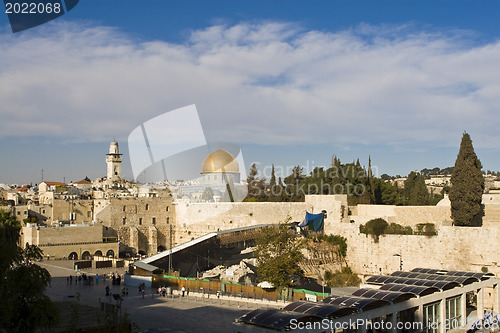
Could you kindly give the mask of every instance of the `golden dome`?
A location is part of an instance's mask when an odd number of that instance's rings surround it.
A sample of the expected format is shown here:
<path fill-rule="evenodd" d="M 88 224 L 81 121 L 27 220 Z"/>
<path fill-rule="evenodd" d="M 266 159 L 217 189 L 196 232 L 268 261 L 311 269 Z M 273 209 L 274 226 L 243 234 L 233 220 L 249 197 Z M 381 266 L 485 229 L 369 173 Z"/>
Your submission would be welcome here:
<path fill-rule="evenodd" d="M 202 165 L 201 174 L 210 173 L 226 172 L 235 173 L 239 173 L 239 166 L 236 160 L 233 155 L 226 151 L 221 149 L 218 149 L 207 156 Z"/>

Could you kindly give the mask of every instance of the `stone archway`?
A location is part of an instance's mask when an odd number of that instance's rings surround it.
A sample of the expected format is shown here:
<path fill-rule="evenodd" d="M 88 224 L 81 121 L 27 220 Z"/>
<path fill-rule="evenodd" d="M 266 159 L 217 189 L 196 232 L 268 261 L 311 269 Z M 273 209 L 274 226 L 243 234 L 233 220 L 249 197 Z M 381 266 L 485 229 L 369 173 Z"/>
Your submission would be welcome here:
<path fill-rule="evenodd" d="M 91 260 L 92 258 L 92 257 L 89 251 L 84 251 L 86 252 L 83 252 L 81 257 L 83 261 L 84 260 Z"/>
<path fill-rule="evenodd" d="M 68 259 L 71 260 L 78 260 L 78 254 L 75 252 L 73 252 L 69 254 Z"/>
<path fill-rule="evenodd" d="M 111 249 L 107 251 L 106 254 L 107 257 L 114 257 L 114 254 L 115 256 L 113 249 L 112 251 Z"/>
<path fill-rule="evenodd" d="M 143 255 L 147 255 L 145 251 L 144 250 L 140 250 L 139 252 L 138 250 L 138 254 Z"/>
<path fill-rule="evenodd" d="M 166 247 L 162 245 L 161 245 L 157 247 L 157 252 L 162 252 L 166 250 Z"/>
<path fill-rule="evenodd" d="M 103 256 L 102 251 L 98 250 L 96 252 L 95 250 L 94 256 Z"/>

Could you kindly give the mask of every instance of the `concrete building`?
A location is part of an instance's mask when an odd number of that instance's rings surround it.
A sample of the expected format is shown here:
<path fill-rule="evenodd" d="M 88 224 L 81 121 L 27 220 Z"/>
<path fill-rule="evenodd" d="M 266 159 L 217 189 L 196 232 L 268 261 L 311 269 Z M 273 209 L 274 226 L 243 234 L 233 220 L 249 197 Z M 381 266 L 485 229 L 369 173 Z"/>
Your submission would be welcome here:
<path fill-rule="evenodd" d="M 493 322 L 500 309 L 500 296 L 499 279 L 491 274 L 418 268 L 409 272 L 397 271 L 389 276 L 374 276 L 368 279 L 365 285 L 349 294 L 330 296 L 317 303 L 302 301 L 290 303 L 281 310 L 273 309 L 258 309 L 250 312 L 235 320 L 233 333 L 279 332 L 356 332 L 365 333 L 369 331 L 386 332 L 414 332 L 441 333 L 460 328 L 466 330 Z M 477 305 L 476 316 L 468 316 L 467 295 L 475 296 Z M 491 303 L 486 306 L 485 299 L 487 293 Z"/>

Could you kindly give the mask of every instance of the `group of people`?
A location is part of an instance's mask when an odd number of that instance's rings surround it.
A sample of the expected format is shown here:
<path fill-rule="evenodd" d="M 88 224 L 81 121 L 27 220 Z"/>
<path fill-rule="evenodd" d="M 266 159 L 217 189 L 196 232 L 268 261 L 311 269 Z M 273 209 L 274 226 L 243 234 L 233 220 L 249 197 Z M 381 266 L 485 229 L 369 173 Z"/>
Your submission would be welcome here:
<path fill-rule="evenodd" d="M 75 281 L 75 285 L 78 285 L 80 282 L 80 285 L 92 286 L 94 283 L 94 276 L 90 275 L 87 276 L 84 272 L 83 274 L 75 276 L 69 275 L 67 278 L 67 284 L 71 285 L 73 284 L 73 280 Z M 95 274 L 95 283 L 97 284 L 99 281 L 99 276 Z"/>
<path fill-rule="evenodd" d="M 115 277 L 115 273 L 113 273 L 112 276 L 112 284 L 115 285 L 120 285 L 121 281 L 121 276 L 118 274 L 117 273 Z"/>

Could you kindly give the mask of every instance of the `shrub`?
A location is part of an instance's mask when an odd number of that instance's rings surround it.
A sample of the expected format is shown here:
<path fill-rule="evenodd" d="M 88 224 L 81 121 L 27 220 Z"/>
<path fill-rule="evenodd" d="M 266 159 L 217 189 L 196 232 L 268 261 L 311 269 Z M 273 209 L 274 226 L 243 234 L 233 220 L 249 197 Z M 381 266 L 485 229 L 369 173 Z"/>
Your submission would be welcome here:
<path fill-rule="evenodd" d="M 364 226 L 362 224 L 360 227 L 360 231 L 361 233 L 370 234 L 373 238 L 376 244 L 379 240 L 379 236 L 385 233 L 386 228 L 388 227 L 388 224 L 384 219 L 380 218 L 376 218 L 378 219 L 373 219 L 367 222 Z"/>
<path fill-rule="evenodd" d="M 429 236 L 429 237 L 437 235 L 437 230 L 436 232 L 435 224 L 431 223 L 422 223 L 416 225 L 416 230 L 415 234 Z"/>
<path fill-rule="evenodd" d="M 329 270 L 324 273 L 324 278 L 325 282 L 328 287 L 337 287 L 354 286 L 358 286 L 362 282 L 356 274 L 352 272 L 351 268 L 349 266 L 345 266 L 340 270 L 335 271 L 335 273 L 331 273 Z"/>
<path fill-rule="evenodd" d="M 403 226 L 396 223 L 391 223 L 385 230 L 385 234 L 393 234 L 412 235 L 413 233 L 413 231 L 411 227 L 409 226 Z"/>
<path fill-rule="evenodd" d="M 327 242 L 337 247 L 337 255 L 341 258 L 345 258 L 347 254 L 347 240 L 345 237 L 338 235 L 323 235 L 317 238 L 319 238 L 319 239 Z"/>

